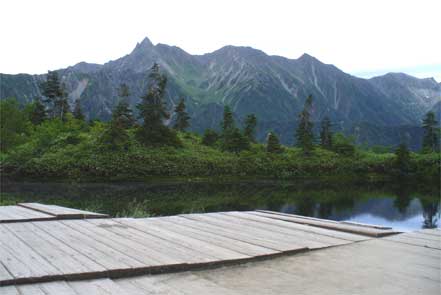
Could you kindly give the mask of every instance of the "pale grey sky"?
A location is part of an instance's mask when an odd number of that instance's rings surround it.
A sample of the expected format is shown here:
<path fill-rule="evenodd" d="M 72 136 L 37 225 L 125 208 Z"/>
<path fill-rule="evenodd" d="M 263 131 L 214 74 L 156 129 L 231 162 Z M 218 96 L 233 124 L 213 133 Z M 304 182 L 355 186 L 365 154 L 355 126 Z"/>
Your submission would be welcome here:
<path fill-rule="evenodd" d="M 0 73 L 43 73 L 49 70 L 61 68 L 83 61 L 95 63 L 103 63 L 129 53 L 147 35 L 153 42 L 178 46 L 192 54 L 200 54 L 213 51 L 225 45 L 244 45 L 263 50 L 268 54 L 296 58 L 306 52 L 324 62 L 333 64 L 346 72 L 366 77 L 391 71 L 402 71 L 420 77 L 434 77 L 441 82 L 441 25 L 440 18 L 441 0 L 309 0 L 305 1 L 285 0 L 185 0 L 158 0 L 154 1 L 130 0 L 5 0 L 0 2 Z"/>

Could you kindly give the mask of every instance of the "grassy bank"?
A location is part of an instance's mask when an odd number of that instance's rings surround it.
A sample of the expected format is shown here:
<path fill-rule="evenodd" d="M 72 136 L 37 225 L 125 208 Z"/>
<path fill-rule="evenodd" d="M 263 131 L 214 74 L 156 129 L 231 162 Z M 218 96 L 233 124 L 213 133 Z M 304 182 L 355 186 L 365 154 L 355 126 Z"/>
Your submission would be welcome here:
<path fill-rule="evenodd" d="M 129 142 L 126 150 L 107 151 L 100 148 L 97 141 L 104 128 L 104 124 L 98 123 L 93 126 L 69 126 L 69 124 L 81 124 L 74 121 L 56 126 L 41 126 L 31 132 L 21 144 L 1 154 L 0 159 L 2 174 L 17 177 L 21 177 L 81 180 L 99 179 L 124 180 L 143 180 L 155 177 L 182 177 L 186 178 L 199 177 L 253 177 L 289 179 L 297 177 L 342 177 L 393 176 L 398 173 L 394 163 L 395 155 L 391 153 L 376 153 L 372 151 L 357 149 L 353 155 L 349 156 L 316 147 L 311 155 L 307 157 L 297 147 L 284 147 L 284 152 L 279 154 L 267 153 L 264 144 L 253 144 L 250 150 L 234 153 L 223 151 L 216 146 L 212 147 L 202 145 L 200 136 L 187 133 L 180 133 L 179 137 L 182 142 L 182 147 L 147 148 L 141 145 L 135 140 L 133 132 L 129 132 Z M 411 160 L 409 176 L 432 179 L 439 177 L 440 153 L 424 154 L 411 153 Z"/>

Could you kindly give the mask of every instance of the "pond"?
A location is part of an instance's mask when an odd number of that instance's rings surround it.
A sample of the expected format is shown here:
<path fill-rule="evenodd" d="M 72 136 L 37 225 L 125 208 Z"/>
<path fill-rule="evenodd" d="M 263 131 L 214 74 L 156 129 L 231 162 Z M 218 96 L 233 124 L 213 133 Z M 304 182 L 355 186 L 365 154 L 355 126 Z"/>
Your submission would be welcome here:
<path fill-rule="evenodd" d="M 56 183 L 1 181 L 0 206 L 20 202 L 39 202 L 105 213 L 118 217 L 128 216 L 133 217 L 160 216 L 201 212 L 238 211 L 262 209 L 322 218 L 340 221 L 345 220 L 389 226 L 397 230 L 407 231 L 423 228 L 440 227 L 440 193 L 438 185 L 423 185 L 400 183 L 382 183 L 317 181 L 304 179 L 293 182 L 263 181 L 229 182 L 210 182 L 150 183 Z"/>

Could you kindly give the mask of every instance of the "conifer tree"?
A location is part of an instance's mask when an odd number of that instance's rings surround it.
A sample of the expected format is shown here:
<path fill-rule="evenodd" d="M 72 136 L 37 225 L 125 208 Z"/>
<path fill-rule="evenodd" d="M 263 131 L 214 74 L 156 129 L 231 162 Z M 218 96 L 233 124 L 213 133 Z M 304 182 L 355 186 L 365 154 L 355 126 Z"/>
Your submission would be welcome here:
<path fill-rule="evenodd" d="M 303 151 L 305 155 L 310 155 L 313 149 L 314 136 L 313 135 L 313 124 L 311 120 L 312 102 L 312 95 L 309 95 L 305 102 L 303 111 L 299 115 L 299 123 L 298 127 L 296 131 L 297 146 L 299 146 Z"/>
<path fill-rule="evenodd" d="M 122 128 L 127 129 L 133 127 L 135 124 L 135 119 L 134 119 L 132 110 L 129 105 L 128 98 L 130 94 L 129 89 L 127 85 L 123 83 L 120 87 L 118 91 L 120 98 L 120 99 L 112 114 L 112 117 L 117 117 L 120 122 Z"/>
<path fill-rule="evenodd" d="M 175 109 L 176 116 L 176 120 L 173 127 L 176 130 L 180 131 L 184 131 L 188 128 L 190 124 L 189 123 L 190 117 L 186 111 L 185 108 L 186 108 L 184 98 L 181 98 L 178 104 Z"/>
<path fill-rule="evenodd" d="M 328 149 L 332 149 L 332 137 L 333 135 L 331 129 L 332 125 L 330 119 L 327 117 L 326 117 L 322 120 L 321 124 L 320 139 L 320 143 L 323 148 Z"/>
<path fill-rule="evenodd" d="M 233 114 L 229 106 L 226 106 L 224 107 L 223 120 L 221 125 L 222 129 L 222 134 L 224 135 L 235 128 L 235 124 Z"/>
<path fill-rule="evenodd" d="M 424 136 L 423 138 L 422 151 L 426 153 L 435 152 L 435 151 L 439 151 L 439 129 L 438 122 L 436 121 L 434 112 L 428 112 L 425 117 L 423 121 Z"/>
<path fill-rule="evenodd" d="M 235 127 L 233 128 L 227 132 L 226 136 L 223 137 L 222 145 L 222 149 L 228 151 L 237 153 L 244 150 L 249 150 L 250 148 L 250 143 L 247 137 L 244 135 L 242 133 L 238 128 Z"/>
<path fill-rule="evenodd" d="M 138 106 L 140 119 L 142 119 L 142 126 L 137 130 L 136 137 L 141 143 L 147 146 L 159 146 L 166 145 L 179 146 L 180 142 L 175 132 L 163 125 L 163 121 L 170 118 L 165 106 L 164 98 L 167 81 L 166 77 L 160 73 L 159 65 L 155 63 L 150 70 L 149 79 L 149 83 L 147 93 L 141 98 L 142 100 Z"/>
<path fill-rule="evenodd" d="M 81 104 L 79 99 L 78 98 L 75 102 L 73 114 L 73 117 L 78 120 L 84 121 L 85 117 L 83 113 L 82 112 Z"/>
<path fill-rule="evenodd" d="M 278 138 L 276 134 L 272 132 L 270 132 L 267 137 L 267 144 L 266 151 L 269 153 L 279 153 L 283 152 L 283 148 L 281 146 Z"/>
<path fill-rule="evenodd" d="M 38 125 L 42 123 L 43 121 L 47 119 L 47 113 L 45 107 L 42 103 L 40 98 L 36 98 L 34 102 L 31 110 L 29 114 L 29 119 L 33 125 Z"/>
<path fill-rule="evenodd" d="M 202 144 L 208 146 L 214 146 L 217 141 L 219 137 L 219 136 L 214 130 L 210 129 L 206 129 L 204 132 L 202 139 Z"/>
<path fill-rule="evenodd" d="M 125 123 L 124 119 L 120 116 L 116 116 L 113 112 L 112 117 L 108 127 L 102 135 L 100 139 L 100 144 L 103 149 L 108 149 L 116 151 L 117 150 L 122 150 L 127 149 L 129 137 L 125 129 Z"/>
<path fill-rule="evenodd" d="M 245 120 L 245 125 L 244 132 L 245 136 L 249 139 L 250 142 L 255 143 L 256 141 L 255 136 L 257 123 L 257 119 L 255 115 L 254 114 L 250 114 L 249 116 L 248 114 Z"/>
<path fill-rule="evenodd" d="M 405 174 L 409 172 L 410 170 L 410 153 L 406 144 L 405 143 L 401 143 L 396 150 L 395 153 L 396 158 L 395 159 L 395 166 L 399 171 L 401 174 Z"/>
<path fill-rule="evenodd" d="M 60 82 L 57 71 L 49 71 L 46 78 L 46 81 L 41 84 L 41 91 L 45 98 L 44 102 L 48 105 L 50 112 L 52 118 L 60 118 L 61 120 L 65 120 L 65 114 L 69 112 L 69 107 L 67 99 L 67 93 L 65 90 L 65 85 Z"/>

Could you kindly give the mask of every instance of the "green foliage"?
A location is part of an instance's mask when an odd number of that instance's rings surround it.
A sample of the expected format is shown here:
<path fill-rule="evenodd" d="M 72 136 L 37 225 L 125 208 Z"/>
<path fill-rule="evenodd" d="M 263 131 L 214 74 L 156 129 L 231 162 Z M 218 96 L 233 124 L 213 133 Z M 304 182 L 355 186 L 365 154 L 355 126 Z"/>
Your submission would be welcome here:
<path fill-rule="evenodd" d="M 45 107 L 42 103 L 40 98 L 38 98 L 31 104 L 29 104 L 29 118 L 30 122 L 34 125 L 38 125 L 42 123 L 43 121 L 47 119 L 47 113 Z"/>
<path fill-rule="evenodd" d="M 278 138 L 276 134 L 272 132 L 270 132 L 267 137 L 267 144 L 266 151 L 269 153 L 279 153 L 283 152 L 283 148 L 281 146 Z"/>
<path fill-rule="evenodd" d="M 85 117 L 82 111 L 82 110 L 79 98 L 75 102 L 74 110 L 73 113 L 73 117 L 78 120 L 84 121 Z"/>
<path fill-rule="evenodd" d="M 355 140 L 352 136 L 347 137 L 345 136 L 341 133 L 335 133 L 333 137 L 333 150 L 337 153 L 344 156 L 348 156 L 349 157 L 354 156 L 356 150 L 355 145 Z"/>
<path fill-rule="evenodd" d="M 222 124 L 221 122 L 222 134 L 223 136 L 227 133 L 235 128 L 235 124 L 233 114 L 229 106 L 225 106 L 224 108 L 223 119 Z"/>
<path fill-rule="evenodd" d="M 181 144 L 175 132 L 164 125 L 162 120 L 169 119 L 169 115 L 166 110 L 164 101 L 165 89 L 167 82 L 166 77 L 160 73 L 158 64 L 155 63 L 150 70 L 148 92 L 141 98 L 142 100 L 138 107 L 140 113 L 140 117 L 143 121 L 142 126 L 137 129 L 136 136 L 139 142 L 146 146 L 180 146 Z"/>
<path fill-rule="evenodd" d="M 332 125 L 330 119 L 327 117 L 326 117 L 322 120 L 321 124 L 320 139 L 320 144 L 323 148 L 328 149 L 332 149 L 332 143 L 333 145 L 332 139 L 333 135 L 331 129 Z"/>
<path fill-rule="evenodd" d="M 245 120 L 244 134 L 248 139 L 250 142 L 255 143 L 256 141 L 255 137 L 257 122 L 257 118 L 254 114 L 250 114 L 249 116 L 248 114 Z"/>
<path fill-rule="evenodd" d="M 65 85 L 60 82 L 57 71 L 49 71 L 46 78 L 46 81 L 41 84 L 40 86 L 42 93 L 45 97 L 44 103 L 48 104 L 50 109 L 50 113 L 52 118 L 58 118 L 62 120 L 66 120 L 66 114 L 70 112 L 69 106 L 67 98 L 67 93 L 65 89 Z"/>
<path fill-rule="evenodd" d="M 29 125 L 28 117 L 24 110 L 21 109 L 18 103 L 15 99 L 9 98 L 11 99 L 5 99 L 0 101 L 0 149 L 3 153 L 14 147 L 26 141 L 27 134 L 29 131 Z"/>
<path fill-rule="evenodd" d="M 373 153 L 382 154 L 390 153 L 391 151 L 391 147 L 387 146 L 377 145 L 373 145 L 375 146 L 371 146 L 370 149 Z"/>
<path fill-rule="evenodd" d="M 439 130 L 438 123 L 435 118 L 435 114 L 432 112 L 428 112 L 425 117 L 423 121 L 424 134 L 422 148 L 422 152 L 426 153 L 435 152 L 439 151 L 440 147 L 439 139 L 439 135 L 440 131 Z"/>
<path fill-rule="evenodd" d="M 113 111 L 112 115 L 112 119 L 113 121 L 117 120 L 120 127 L 124 129 L 128 129 L 133 127 L 135 124 L 135 122 L 132 111 L 127 101 L 123 100 L 120 100 L 120 101 L 117 105 Z"/>
<path fill-rule="evenodd" d="M 398 147 L 395 151 L 395 155 L 396 157 L 394 163 L 395 168 L 401 173 L 399 174 L 408 174 L 411 170 L 411 161 L 410 152 L 408 149 L 406 144 L 402 143 Z"/>
<path fill-rule="evenodd" d="M 309 95 L 305 102 L 303 111 L 299 115 L 299 124 L 297 128 L 296 133 L 297 146 L 300 147 L 305 155 L 310 155 L 314 147 L 313 142 L 314 144 L 313 125 L 311 118 L 312 104 L 313 100 L 312 95 Z"/>
<path fill-rule="evenodd" d="M 202 140 L 202 144 L 208 146 L 214 146 L 219 138 L 219 136 L 214 130 L 210 129 L 206 129 L 203 135 Z"/>
<path fill-rule="evenodd" d="M 222 149 L 226 151 L 238 153 L 245 150 L 249 150 L 250 148 L 250 143 L 247 137 L 244 135 L 242 133 L 238 128 L 233 128 L 226 133 L 223 138 L 222 145 Z"/>
<path fill-rule="evenodd" d="M 182 97 L 175 109 L 176 117 L 176 119 L 173 128 L 176 130 L 180 131 L 184 131 L 188 128 L 190 124 L 189 123 L 190 117 L 188 114 L 185 110 L 186 106 L 185 107 L 185 102 L 183 98 Z"/>

